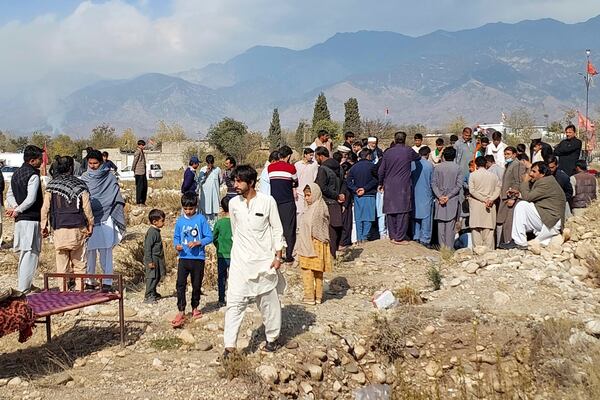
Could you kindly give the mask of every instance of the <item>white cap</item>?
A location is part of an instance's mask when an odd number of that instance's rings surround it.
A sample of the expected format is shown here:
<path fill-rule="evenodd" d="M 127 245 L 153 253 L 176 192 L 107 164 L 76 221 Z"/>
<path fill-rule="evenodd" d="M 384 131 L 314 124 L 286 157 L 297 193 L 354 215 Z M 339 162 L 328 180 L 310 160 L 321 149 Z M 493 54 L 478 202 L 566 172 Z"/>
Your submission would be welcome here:
<path fill-rule="evenodd" d="M 377 138 L 375 137 L 368 137 L 367 141 L 370 142 L 377 142 Z"/>
<path fill-rule="evenodd" d="M 343 145 L 339 145 L 338 147 L 337 145 L 337 151 L 344 153 L 350 152 L 352 150 L 347 147 Z"/>

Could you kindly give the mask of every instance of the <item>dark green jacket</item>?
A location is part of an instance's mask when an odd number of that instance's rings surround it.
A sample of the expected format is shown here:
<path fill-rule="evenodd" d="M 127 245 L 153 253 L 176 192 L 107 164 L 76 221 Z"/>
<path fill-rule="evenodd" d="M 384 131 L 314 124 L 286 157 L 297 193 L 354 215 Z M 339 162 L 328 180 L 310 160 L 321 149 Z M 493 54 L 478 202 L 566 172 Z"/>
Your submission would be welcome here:
<path fill-rule="evenodd" d="M 146 279 L 154 278 L 158 278 L 166 275 L 166 269 L 163 245 L 160 230 L 153 226 L 151 226 L 147 231 L 144 242 L 144 257 L 143 262 L 146 267 Z M 151 261 L 155 265 L 154 269 L 147 268 Z"/>
<path fill-rule="evenodd" d="M 564 192 L 554 177 L 555 176 L 546 176 L 536 181 L 531 186 L 529 182 L 522 182 L 520 190 L 521 194 L 523 200 L 533 203 L 540 216 L 543 223 L 546 227 L 551 228 L 560 220 L 561 222 L 561 229 L 564 228 L 566 198 Z"/>

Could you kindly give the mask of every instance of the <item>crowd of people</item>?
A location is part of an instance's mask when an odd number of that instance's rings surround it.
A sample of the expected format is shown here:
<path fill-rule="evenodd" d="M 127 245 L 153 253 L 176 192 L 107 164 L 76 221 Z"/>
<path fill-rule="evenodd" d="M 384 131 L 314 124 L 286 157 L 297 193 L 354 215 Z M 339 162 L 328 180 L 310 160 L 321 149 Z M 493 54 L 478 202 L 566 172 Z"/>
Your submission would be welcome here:
<path fill-rule="evenodd" d="M 293 151 L 288 145 L 271 152 L 260 176 L 252 166 L 238 165 L 233 157 L 227 157 L 222 171 L 209 154 L 203 167 L 198 156 L 191 157 L 181 185 L 181 212 L 174 226 L 173 245 L 178 254 L 176 289 L 178 313 L 171 325 L 177 329 L 186 323 L 186 289 L 188 278 L 191 284 L 191 318 L 201 318 L 200 299 L 208 243 L 216 245 L 219 306 L 226 306 L 224 339 L 226 355 L 234 350 L 244 313 L 250 301 L 255 301 L 263 316 L 266 338 L 265 351 L 275 351 L 281 326 L 281 309 L 278 295 L 286 285 L 279 269 L 282 264 L 296 262 L 301 270 L 305 305 L 320 304 L 323 300 L 323 274 L 332 270 L 333 261 L 346 247 L 384 238 L 399 247 L 413 241 L 429 248 L 457 248 L 481 246 L 505 249 L 524 249 L 534 237 L 544 246 L 560 233 L 568 216 L 581 213 L 596 197 L 596 177 L 588 172 L 586 162 L 581 159 L 581 143 L 572 124 L 565 129 L 566 138 L 553 148 L 535 135 L 529 145 L 507 146 L 498 131 L 473 132 L 469 127 L 464 128 L 460 139 L 452 134 L 449 145 L 440 137 L 431 149 L 420 134 L 413 135 L 411 147 L 404 132 L 397 132 L 387 150 L 380 148 L 376 136 L 358 140 L 351 131 L 344 134 L 344 143 L 334 148 L 328 133 L 320 130 L 314 142 L 303 150 L 302 159 L 292 164 Z M 19 252 L 18 290 L 26 292 L 32 289 L 43 238 L 53 234 L 57 271 L 95 274 L 98 259 L 103 274 L 113 273 L 113 250 L 125 233 L 124 201 L 108 155 L 89 148 L 80 168 L 70 156 L 56 156 L 52 168 L 52 178 L 43 189 L 40 177 L 42 148 L 26 146 L 23 165 L 14 173 L 8 189 L 6 216 L 15 218 L 14 249 Z M 164 212 L 155 208 L 148 213 L 149 226 L 144 242 L 144 264 L 146 268 L 145 303 L 154 303 L 162 297 L 156 290 L 166 271 L 161 231 L 166 217 Z M 137 204 L 145 205 L 147 190 L 144 142 L 140 140 L 134 159 Z M 112 280 L 105 278 L 99 282 L 89 279 L 83 287 L 74 280 L 67 283 L 70 290 L 112 290 Z M 221 197 L 221 185 L 227 189 Z"/>

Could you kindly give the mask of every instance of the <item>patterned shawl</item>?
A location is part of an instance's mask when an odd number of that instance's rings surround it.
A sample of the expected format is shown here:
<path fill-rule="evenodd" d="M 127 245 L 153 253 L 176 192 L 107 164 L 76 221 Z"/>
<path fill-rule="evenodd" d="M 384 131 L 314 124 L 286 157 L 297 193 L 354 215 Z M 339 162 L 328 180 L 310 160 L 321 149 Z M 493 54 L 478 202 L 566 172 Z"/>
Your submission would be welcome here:
<path fill-rule="evenodd" d="M 70 174 L 60 174 L 51 180 L 46 187 L 46 191 L 55 194 L 57 194 L 63 197 L 70 203 L 79 199 L 82 193 L 88 191 L 86 184 L 80 179 Z"/>

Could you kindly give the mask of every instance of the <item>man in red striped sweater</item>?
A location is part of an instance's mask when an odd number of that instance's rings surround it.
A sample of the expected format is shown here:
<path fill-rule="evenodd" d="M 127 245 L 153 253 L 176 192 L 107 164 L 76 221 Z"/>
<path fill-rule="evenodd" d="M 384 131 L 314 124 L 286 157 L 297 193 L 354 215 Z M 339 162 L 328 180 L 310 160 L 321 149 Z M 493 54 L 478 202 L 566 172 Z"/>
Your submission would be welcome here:
<path fill-rule="evenodd" d="M 268 168 L 268 172 L 270 184 L 270 193 L 277 203 L 280 218 L 283 228 L 284 236 L 287 245 L 284 262 L 290 263 L 294 261 L 293 252 L 296 240 L 296 227 L 297 227 L 295 199 L 297 195 L 294 189 L 298 186 L 298 181 L 296 169 L 293 165 L 289 163 L 292 153 L 290 146 L 282 146 L 279 151 L 281 157 L 279 161 L 269 164 Z"/>

